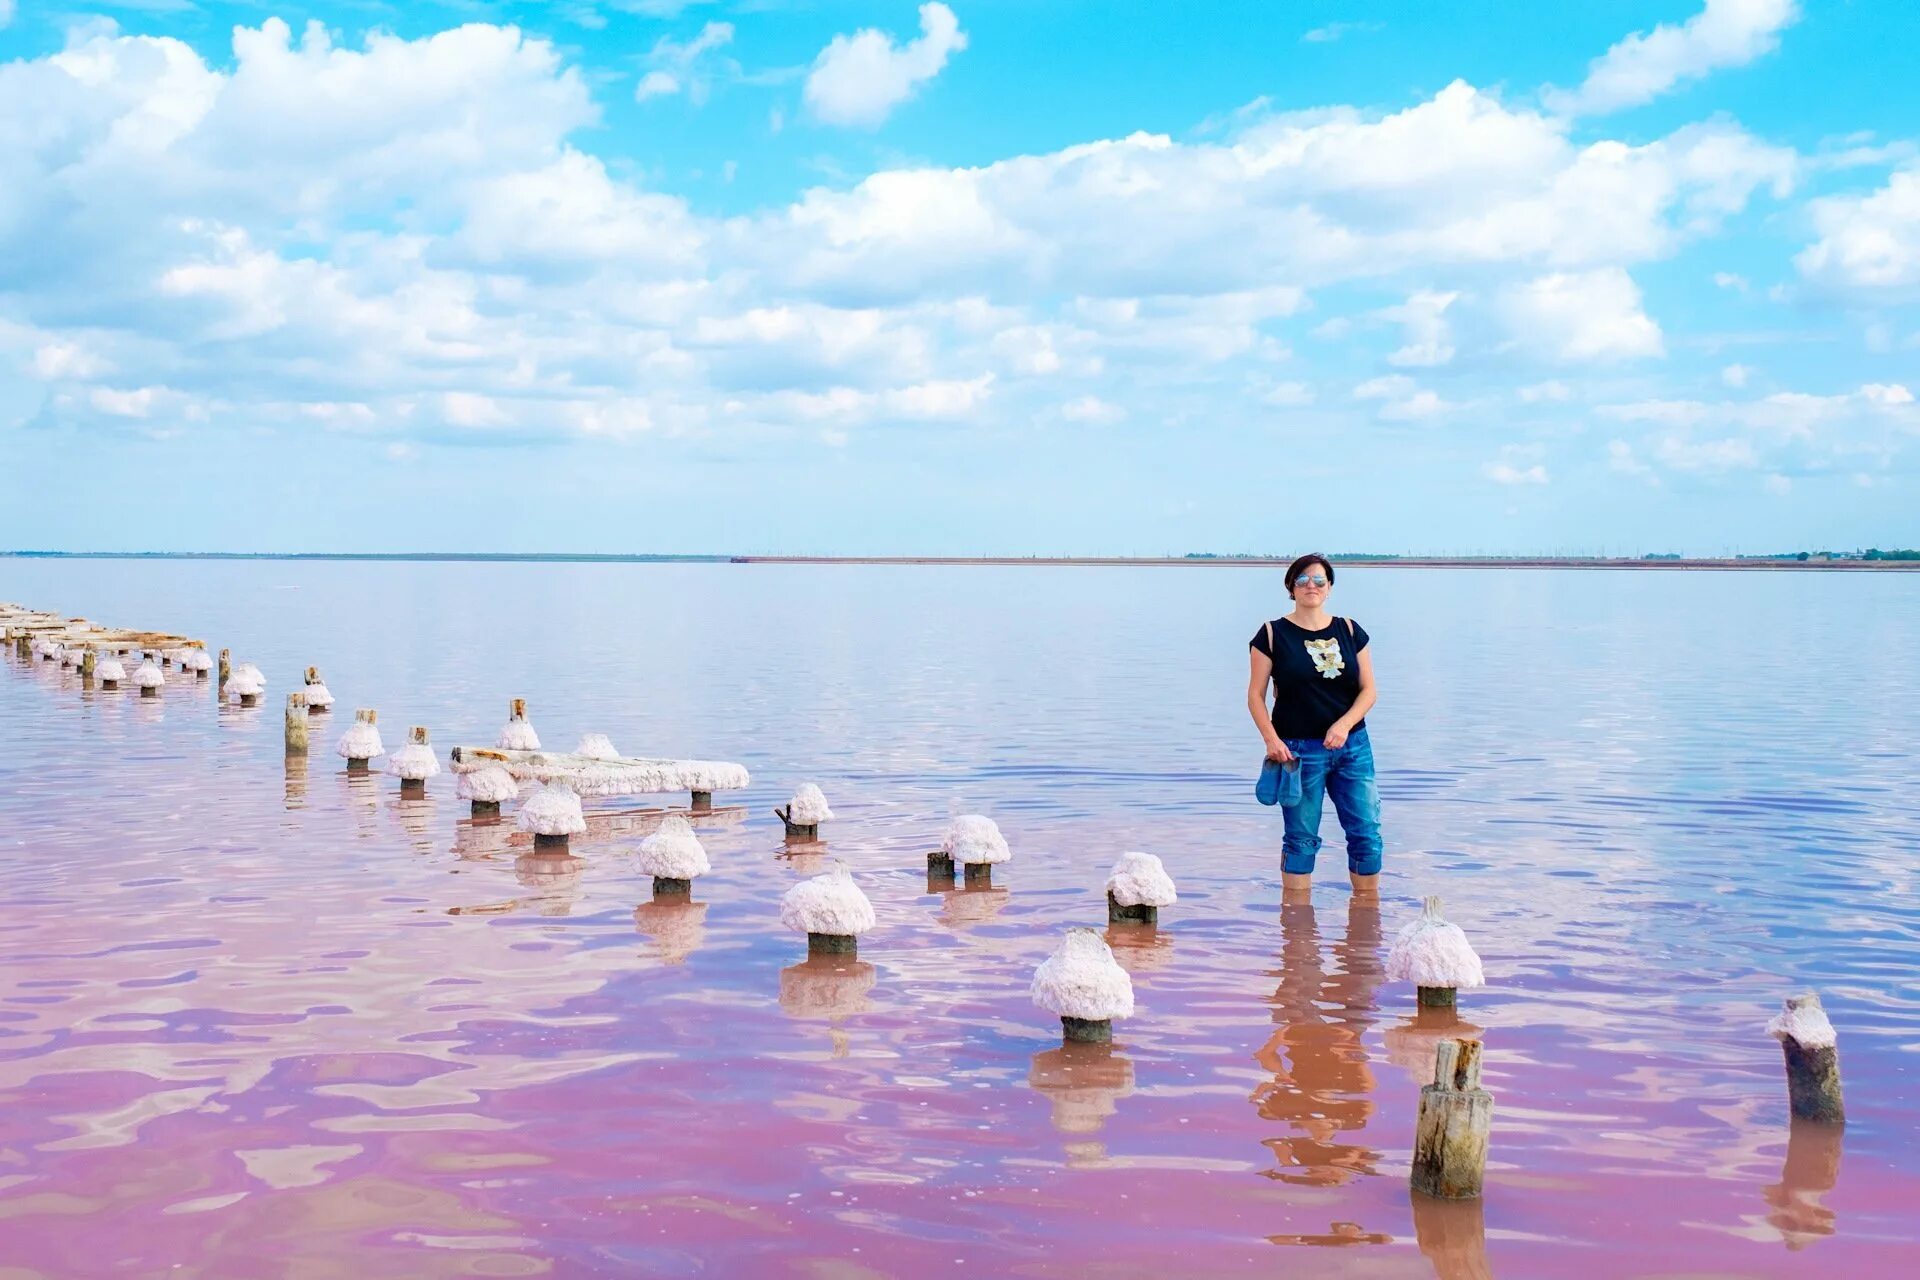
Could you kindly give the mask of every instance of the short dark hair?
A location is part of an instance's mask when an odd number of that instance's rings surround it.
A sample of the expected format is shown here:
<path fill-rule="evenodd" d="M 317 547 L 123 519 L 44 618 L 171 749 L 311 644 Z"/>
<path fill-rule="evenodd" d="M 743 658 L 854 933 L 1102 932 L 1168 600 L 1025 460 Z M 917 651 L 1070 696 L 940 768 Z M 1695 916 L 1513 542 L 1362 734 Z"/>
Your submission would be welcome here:
<path fill-rule="evenodd" d="M 1329 586 L 1333 585 L 1335 578 L 1333 566 L 1325 556 L 1318 553 L 1308 553 L 1297 558 L 1290 564 L 1286 572 L 1285 584 L 1290 599 L 1294 594 L 1296 579 L 1310 566 L 1317 564 L 1324 570 Z"/>

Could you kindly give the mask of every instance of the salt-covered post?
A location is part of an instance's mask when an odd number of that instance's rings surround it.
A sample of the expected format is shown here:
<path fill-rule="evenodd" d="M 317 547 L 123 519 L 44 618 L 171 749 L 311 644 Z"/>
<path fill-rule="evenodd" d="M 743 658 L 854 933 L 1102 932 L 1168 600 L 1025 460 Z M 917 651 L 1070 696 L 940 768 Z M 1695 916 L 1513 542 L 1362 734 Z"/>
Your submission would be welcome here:
<path fill-rule="evenodd" d="M 120 683 L 127 678 L 123 665 L 117 658 L 110 656 L 98 664 L 96 672 L 102 688 L 106 690 L 117 690 Z"/>
<path fill-rule="evenodd" d="M 1470 1199 L 1482 1193 L 1493 1105 L 1493 1096 L 1479 1085 L 1482 1043 L 1473 1039 L 1447 1039 L 1436 1045 L 1435 1082 L 1422 1087 L 1410 1181 L 1414 1191 L 1443 1199 Z"/>
<path fill-rule="evenodd" d="M 305 701 L 309 714 L 321 714 L 329 711 L 335 699 L 321 677 L 317 667 L 309 666 L 304 673 Z"/>
<path fill-rule="evenodd" d="M 218 683 L 223 688 L 230 680 L 232 672 L 230 649 L 223 648 L 219 651 L 218 660 Z"/>
<path fill-rule="evenodd" d="M 285 751 L 286 756 L 305 756 L 309 750 L 308 711 L 305 704 L 305 694 L 298 692 L 288 694 L 284 731 Z"/>
<path fill-rule="evenodd" d="M 569 852 L 571 835 L 585 832 L 586 826 L 579 798 L 565 783 L 554 781 L 545 785 L 522 805 L 516 818 L 520 829 L 533 835 L 535 853 L 562 854 Z"/>
<path fill-rule="evenodd" d="M 660 828 L 641 842 L 636 859 L 639 869 L 653 877 L 653 895 L 657 897 L 690 894 L 693 879 L 711 870 L 709 860 L 690 823 L 681 815 L 669 814 L 663 820 Z"/>
<path fill-rule="evenodd" d="M 497 765 L 489 765 L 479 769 L 459 774 L 456 783 L 456 796 L 470 801 L 472 818 L 498 818 L 502 802 L 515 798 L 518 792 L 518 784 L 506 769 Z"/>
<path fill-rule="evenodd" d="M 1422 916 L 1402 930 L 1389 951 L 1386 966 L 1388 979 L 1416 984 L 1418 1006 L 1432 1008 L 1454 1008 L 1457 989 L 1484 986 L 1484 975 L 1480 959 L 1460 929 L 1443 918 L 1440 896 L 1425 897 Z"/>
<path fill-rule="evenodd" d="M 1112 868 L 1106 885 L 1110 924 L 1157 924 L 1157 908 L 1175 903 L 1177 898 L 1175 886 L 1158 856 L 1140 852 L 1125 852 Z"/>
<path fill-rule="evenodd" d="M 991 886 L 992 865 L 1010 860 L 1010 848 L 995 822 L 983 814 L 959 815 L 950 821 L 939 850 L 928 855 L 929 873 L 951 877 L 960 868 L 967 885 Z"/>
<path fill-rule="evenodd" d="M 1065 1042 L 1108 1043 L 1112 1038 L 1112 1019 L 1131 1016 L 1135 1007 L 1130 975 L 1116 962 L 1110 947 L 1098 933 L 1088 928 L 1070 928 L 1059 948 L 1038 966 L 1030 985 L 1030 995 L 1036 1004 L 1059 1017 Z"/>
<path fill-rule="evenodd" d="M 540 740 L 526 717 L 526 701 L 523 697 L 510 700 L 510 718 L 497 737 L 496 746 L 503 750 L 516 750 L 537 751 L 541 749 Z"/>
<path fill-rule="evenodd" d="M 428 739 L 428 730 L 423 726 L 411 726 L 408 742 L 388 757 L 385 767 L 386 771 L 400 779 L 400 794 L 407 798 L 418 798 L 426 795 L 426 780 L 440 773 L 440 767 Z"/>
<path fill-rule="evenodd" d="M 788 842 L 812 842 L 818 839 L 818 824 L 832 819 L 833 815 L 821 790 L 815 783 L 805 783 L 798 788 L 784 810 L 774 809 L 775 814 L 783 819 L 785 838 Z"/>
<path fill-rule="evenodd" d="M 843 864 L 792 886 L 782 898 L 781 921 L 789 929 L 807 934 L 809 953 L 856 955 L 858 935 L 873 928 L 876 918 L 871 904 Z"/>
<path fill-rule="evenodd" d="M 347 760 L 348 774 L 363 775 L 369 771 L 369 764 L 373 758 L 384 754 L 384 747 L 377 726 L 377 710 L 368 708 L 356 709 L 354 723 L 341 738 L 337 746 L 337 753 Z"/>
<path fill-rule="evenodd" d="M 143 698 L 158 698 L 166 681 L 163 673 L 150 655 L 146 655 L 142 663 L 134 674 L 133 680 Z"/>
<path fill-rule="evenodd" d="M 1790 1110 L 1794 1117 L 1823 1124 L 1844 1125 L 1845 1114 L 1837 1049 L 1837 1035 L 1816 993 L 1806 993 L 1785 999 L 1782 1012 L 1768 1024 L 1768 1032 L 1781 1041 L 1789 1089 Z"/>
<path fill-rule="evenodd" d="M 237 696 L 241 707 L 257 707 L 267 685 L 260 670 L 254 663 L 242 663 L 232 669 L 226 683 L 227 691 Z"/>

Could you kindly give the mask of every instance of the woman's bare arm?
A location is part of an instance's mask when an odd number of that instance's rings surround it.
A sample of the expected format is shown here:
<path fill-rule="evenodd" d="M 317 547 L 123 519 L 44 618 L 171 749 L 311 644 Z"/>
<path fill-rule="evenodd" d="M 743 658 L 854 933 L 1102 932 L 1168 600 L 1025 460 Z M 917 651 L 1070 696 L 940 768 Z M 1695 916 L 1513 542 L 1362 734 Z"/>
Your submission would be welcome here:
<path fill-rule="evenodd" d="M 1268 758 L 1284 762 L 1292 759 L 1291 753 L 1274 730 L 1270 714 L 1266 704 L 1266 690 L 1272 674 L 1272 662 L 1270 657 L 1250 647 L 1250 676 L 1247 695 L 1248 708 L 1266 746 Z"/>

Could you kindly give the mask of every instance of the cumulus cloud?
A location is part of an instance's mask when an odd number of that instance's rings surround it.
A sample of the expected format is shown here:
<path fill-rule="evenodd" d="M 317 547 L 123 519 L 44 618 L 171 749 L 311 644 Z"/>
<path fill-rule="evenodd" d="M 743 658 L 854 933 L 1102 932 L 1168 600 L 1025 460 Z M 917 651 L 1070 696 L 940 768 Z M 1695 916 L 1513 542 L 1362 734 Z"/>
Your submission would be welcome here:
<path fill-rule="evenodd" d="M 1515 343 L 1563 361 L 1605 361 L 1663 355 L 1664 346 L 1659 326 L 1643 312 L 1640 290 L 1625 270 L 1614 266 L 1586 272 L 1560 272 L 1538 277 L 1506 291 L 1501 303 Z"/>
<path fill-rule="evenodd" d="M 1460 295 L 1456 292 L 1441 292 L 1423 290 L 1413 293 L 1401 306 L 1384 309 L 1375 314 L 1382 318 L 1404 325 L 1406 344 L 1387 357 L 1389 363 L 1405 367 L 1430 367 L 1448 364 L 1456 355 L 1445 313 Z"/>
<path fill-rule="evenodd" d="M 1061 416 L 1070 421 L 1105 425 L 1119 422 L 1126 417 L 1125 410 L 1094 395 L 1086 395 L 1061 406 Z"/>
<path fill-rule="evenodd" d="M 1552 109 L 1569 114 L 1596 114 L 1644 104 L 1685 82 L 1702 78 L 1716 70 L 1744 65 L 1776 49 L 1780 32 L 1800 16 L 1796 0 L 1707 0 L 1702 11 L 1679 26 L 1662 23 L 1651 31 L 1631 34 L 1592 62 L 1583 85 L 1571 92 L 1549 90 L 1545 96 Z"/>
<path fill-rule="evenodd" d="M 1355 399 L 1379 401 L 1378 416 L 1385 421 L 1419 421 L 1443 414 L 1454 407 L 1432 390 L 1419 387 L 1411 378 L 1401 375 L 1390 375 L 1361 382 L 1352 390 Z"/>
<path fill-rule="evenodd" d="M 936 1 L 919 7 L 921 37 L 897 46 L 891 34 L 870 27 L 849 35 L 838 35 L 818 54 L 803 88 L 803 100 L 816 118 L 826 123 L 873 128 L 883 123 L 891 111 L 942 70 L 951 55 L 967 48 L 967 38 L 951 8 Z"/>
<path fill-rule="evenodd" d="M 1856 299 L 1906 300 L 1920 295 L 1920 165 L 1893 172 L 1884 188 L 1865 196 L 1836 196 L 1813 202 L 1813 216 L 1820 238 L 1797 256 L 1795 262 L 1801 275 L 1819 287 Z"/>
<path fill-rule="evenodd" d="M 1669 471 L 1708 474 L 1765 469 L 1798 473 L 1853 471 L 1863 458 L 1879 464 L 1891 455 L 1898 437 L 1920 428 L 1920 414 L 1908 389 L 1902 384 L 1866 384 L 1851 392 L 1828 394 L 1782 391 L 1751 399 L 1718 401 L 1655 399 L 1602 405 L 1594 412 L 1603 420 L 1647 429 L 1638 445 L 1618 438 L 1610 445 L 1613 469 L 1639 475 L 1638 467 L 1652 465 Z"/>
<path fill-rule="evenodd" d="M 1546 485 L 1551 481 L 1546 467 L 1541 463 L 1522 467 L 1502 461 L 1489 464 L 1483 469 L 1487 478 L 1497 484 L 1512 486 L 1517 485 Z"/>

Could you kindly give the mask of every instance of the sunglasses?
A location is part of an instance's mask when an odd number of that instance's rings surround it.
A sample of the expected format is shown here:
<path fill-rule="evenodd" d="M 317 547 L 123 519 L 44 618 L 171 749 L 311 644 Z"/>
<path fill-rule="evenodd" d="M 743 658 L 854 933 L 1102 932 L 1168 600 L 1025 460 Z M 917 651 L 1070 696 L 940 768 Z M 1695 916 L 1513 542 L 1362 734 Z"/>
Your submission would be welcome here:
<path fill-rule="evenodd" d="M 1329 578 L 1318 574 L 1310 575 L 1302 574 L 1294 580 L 1294 587 L 1324 587 L 1329 585 Z"/>

